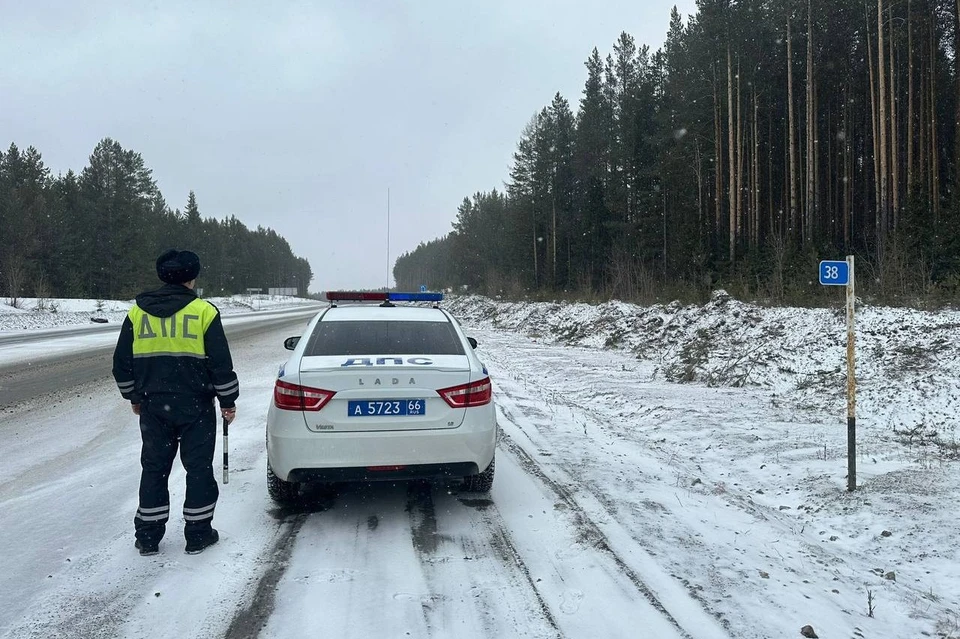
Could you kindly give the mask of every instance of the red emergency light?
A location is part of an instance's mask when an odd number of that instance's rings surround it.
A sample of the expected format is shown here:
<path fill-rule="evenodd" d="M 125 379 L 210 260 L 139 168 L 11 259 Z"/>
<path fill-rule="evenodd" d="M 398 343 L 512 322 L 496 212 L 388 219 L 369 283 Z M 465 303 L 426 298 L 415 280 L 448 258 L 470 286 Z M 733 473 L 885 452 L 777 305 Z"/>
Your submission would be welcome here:
<path fill-rule="evenodd" d="M 378 301 L 382 302 L 388 300 L 388 294 L 384 292 L 334 291 L 327 291 L 325 294 L 327 300 L 332 302 L 341 301 Z"/>

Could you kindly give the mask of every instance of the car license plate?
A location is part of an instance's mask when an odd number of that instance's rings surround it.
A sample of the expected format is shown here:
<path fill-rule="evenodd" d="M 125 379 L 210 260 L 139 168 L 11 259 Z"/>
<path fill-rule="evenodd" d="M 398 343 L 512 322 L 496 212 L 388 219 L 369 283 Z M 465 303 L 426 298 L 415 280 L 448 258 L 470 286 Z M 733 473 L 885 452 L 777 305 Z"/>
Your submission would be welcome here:
<path fill-rule="evenodd" d="M 406 399 L 402 400 L 372 400 L 348 401 L 348 417 L 377 416 L 420 416 L 425 415 L 425 399 Z"/>

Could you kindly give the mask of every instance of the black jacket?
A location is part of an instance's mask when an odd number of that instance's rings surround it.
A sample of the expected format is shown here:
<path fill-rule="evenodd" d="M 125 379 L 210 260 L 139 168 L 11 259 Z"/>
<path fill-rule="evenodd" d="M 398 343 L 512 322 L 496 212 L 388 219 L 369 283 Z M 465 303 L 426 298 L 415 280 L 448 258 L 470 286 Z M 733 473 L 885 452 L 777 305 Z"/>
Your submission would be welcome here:
<path fill-rule="evenodd" d="M 198 298 L 193 291 L 184 286 L 167 284 L 156 290 L 140 294 L 123 323 L 114 354 L 113 375 L 124 398 L 136 404 L 156 398 L 171 402 L 171 410 L 186 401 L 199 406 L 198 399 L 210 401 L 216 396 L 222 408 L 234 407 L 239 394 L 239 385 L 218 309 L 212 304 Z"/>

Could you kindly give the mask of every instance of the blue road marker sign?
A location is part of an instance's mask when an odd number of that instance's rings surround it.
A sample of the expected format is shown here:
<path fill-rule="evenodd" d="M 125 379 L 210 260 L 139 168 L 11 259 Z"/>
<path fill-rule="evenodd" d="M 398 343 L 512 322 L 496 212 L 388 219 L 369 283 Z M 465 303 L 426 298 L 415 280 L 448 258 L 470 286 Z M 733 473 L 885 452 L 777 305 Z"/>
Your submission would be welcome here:
<path fill-rule="evenodd" d="M 849 264 L 845 261 L 821 261 L 819 271 L 819 281 L 821 285 L 826 285 L 847 286 L 849 283 Z"/>
<path fill-rule="evenodd" d="M 420 292 L 426 292 L 427 290 L 427 289 L 426 285 L 421 285 L 420 288 Z"/>

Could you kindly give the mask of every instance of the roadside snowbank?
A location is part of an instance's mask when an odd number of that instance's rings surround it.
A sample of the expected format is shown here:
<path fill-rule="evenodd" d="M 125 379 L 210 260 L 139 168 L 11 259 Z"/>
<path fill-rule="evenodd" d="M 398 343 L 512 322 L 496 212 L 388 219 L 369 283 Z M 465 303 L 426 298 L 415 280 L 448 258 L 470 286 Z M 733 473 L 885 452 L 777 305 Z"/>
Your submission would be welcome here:
<path fill-rule="evenodd" d="M 706 305 L 683 305 L 678 302 L 647 307 L 616 301 L 595 305 L 580 303 L 508 303 L 477 296 L 454 296 L 444 305 L 460 319 L 473 325 L 519 332 L 542 341 L 601 349 L 622 349 L 633 353 L 638 359 L 655 362 L 654 378 L 681 383 L 694 382 L 716 387 L 759 387 L 771 390 L 775 402 L 826 410 L 840 418 L 846 415 L 846 325 L 844 309 L 766 308 L 738 301 L 718 290 Z M 857 393 L 858 421 L 883 427 L 906 440 L 936 444 L 944 454 L 959 455 L 958 426 L 960 415 L 960 311 L 931 312 L 898 308 L 859 306 L 856 319 Z"/>
<path fill-rule="evenodd" d="M 671 573 L 683 579 L 739 636 L 762 637 L 786 636 L 808 622 L 823 636 L 960 638 L 960 553 L 956 544 L 956 513 L 960 505 L 960 383 L 960 314 L 864 306 L 857 309 L 858 404 L 857 409 L 857 492 L 846 492 L 845 318 L 843 309 L 767 308 L 741 303 L 720 291 L 705 305 L 672 304 L 643 307 L 629 304 L 503 303 L 480 297 L 453 297 L 444 305 L 480 338 L 479 352 L 493 375 L 505 429 L 521 428 L 533 443 L 537 462 L 557 465 L 570 486 L 599 495 Z M 533 340 L 528 347 L 506 336 L 513 331 Z"/>
<path fill-rule="evenodd" d="M 134 300 L 125 301 L 57 298 L 53 299 L 20 298 L 19 309 L 11 306 L 8 299 L 0 299 L 0 332 L 41 329 L 91 324 L 94 318 L 111 323 L 122 323 Z M 235 295 L 237 296 L 204 298 L 216 305 L 223 315 L 246 312 L 284 308 L 308 304 L 317 304 L 316 300 L 287 296 L 269 296 Z"/>

